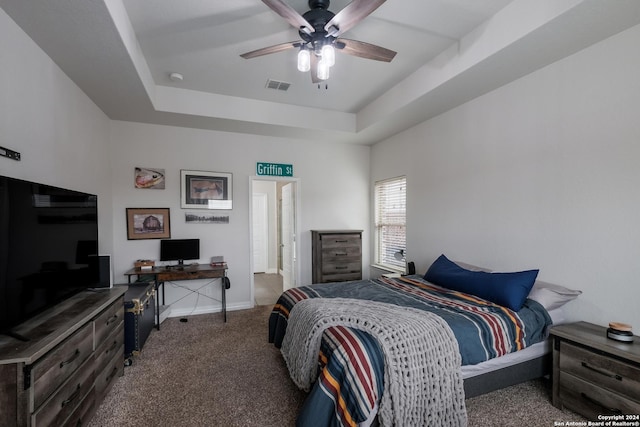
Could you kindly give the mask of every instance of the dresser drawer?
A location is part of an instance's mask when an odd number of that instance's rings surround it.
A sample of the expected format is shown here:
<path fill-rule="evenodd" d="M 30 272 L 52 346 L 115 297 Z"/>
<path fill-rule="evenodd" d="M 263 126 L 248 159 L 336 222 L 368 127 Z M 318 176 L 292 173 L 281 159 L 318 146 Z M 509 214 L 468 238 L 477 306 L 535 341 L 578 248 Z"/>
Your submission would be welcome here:
<path fill-rule="evenodd" d="M 350 273 L 345 273 L 327 274 L 323 275 L 323 279 L 327 282 L 341 282 L 348 281 L 361 280 L 362 276 L 360 272 L 352 272 Z"/>
<path fill-rule="evenodd" d="M 96 374 L 101 373 L 116 355 L 124 364 L 124 334 L 123 330 L 124 326 L 124 322 L 120 322 L 119 326 L 114 330 L 110 336 L 106 338 L 102 344 L 98 347 L 94 353 Z"/>
<path fill-rule="evenodd" d="M 361 272 L 361 261 L 358 259 L 354 260 L 344 259 L 345 260 L 333 261 L 327 261 L 323 262 L 322 267 L 322 272 L 324 276 L 333 274 L 337 274 L 352 273 Z"/>
<path fill-rule="evenodd" d="M 324 249 L 354 247 L 360 248 L 361 244 L 361 238 L 360 234 L 323 234 L 321 237 L 323 250 Z"/>
<path fill-rule="evenodd" d="M 30 411 L 36 410 L 54 392 L 56 388 L 78 368 L 93 353 L 93 325 L 89 322 L 76 332 L 68 339 L 63 343 L 59 345 L 48 353 L 34 365 L 31 371 L 33 386 L 33 406 Z"/>
<path fill-rule="evenodd" d="M 348 247 L 338 247 L 330 248 L 322 247 L 322 254 L 323 262 L 350 258 L 356 260 L 360 260 L 361 254 L 361 249 L 359 246 L 355 247 L 352 246 Z"/>
<path fill-rule="evenodd" d="M 82 402 L 75 410 L 65 422 L 62 427 L 79 427 L 84 426 L 89 424 L 89 420 L 93 415 L 96 409 L 96 395 L 95 390 L 93 387 L 85 397 Z"/>
<path fill-rule="evenodd" d="M 562 400 L 563 405 L 591 419 L 596 420 L 598 415 L 611 414 L 640 414 L 640 403 L 632 401 L 626 397 L 617 394 L 574 376 L 566 372 L 561 371 L 559 381 L 560 384 L 559 395 Z"/>
<path fill-rule="evenodd" d="M 635 396 L 640 403 L 640 368 L 628 364 L 583 348 L 579 347 L 563 341 L 561 344 L 559 363 L 559 367 L 561 371 L 569 373 L 579 378 L 598 384 L 602 387 L 631 397 Z"/>
<path fill-rule="evenodd" d="M 93 358 L 88 358 L 86 362 L 78 369 L 72 375 L 32 416 L 32 420 L 31 427 L 50 426 L 58 426 L 63 424 L 75 411 L 80 405 L 85 397 L 93 387 L 94 379 L 94 371 Z"/>
<path fill-rule="evenodd" d="M 123 375 L 124 367 L 124 360 L 123 356 L 124 352 L 124 343 L 117 351 L 119 354 L 110 359 L 104 367 L 100 370 L 96 369 L 95 374 L 95 391 L 99 401 L 101 401 L 108 392 L 116 378 Z"/>
<path fill-rule="evenodd" d="M 120 298 L 119 300 L 107 308 L 94 319 L 95 329 L 95 348 L 99 347 L 116 328 L 121 327 L 121 324 L 124 320 L 124 298 Z"/>

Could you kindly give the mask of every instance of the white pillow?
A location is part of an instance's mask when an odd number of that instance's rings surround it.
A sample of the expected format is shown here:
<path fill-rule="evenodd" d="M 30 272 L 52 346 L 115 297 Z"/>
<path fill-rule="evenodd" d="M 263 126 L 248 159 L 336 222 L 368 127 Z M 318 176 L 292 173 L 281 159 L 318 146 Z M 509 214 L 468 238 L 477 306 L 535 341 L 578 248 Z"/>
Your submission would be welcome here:
<path fill-rule="evenodd" d="M 529 294 L 528 298 L 538 302 L 548 311 L 558 308 L 575 299 L 583 292 L 579 290 L 574 290 L 558 285 L 556 285 L 540 281 L 536 281 L 532 289 Z"/>

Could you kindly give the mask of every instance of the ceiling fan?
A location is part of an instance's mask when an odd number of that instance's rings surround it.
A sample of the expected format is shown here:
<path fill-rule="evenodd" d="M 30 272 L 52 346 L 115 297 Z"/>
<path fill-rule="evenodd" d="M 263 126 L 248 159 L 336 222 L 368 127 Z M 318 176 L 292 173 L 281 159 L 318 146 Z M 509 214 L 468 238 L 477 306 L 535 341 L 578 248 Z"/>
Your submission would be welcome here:
<path fill-rule="evenodd" d="M 302 15 L 281 0 L 262 0 L 267 6 L 277 13 L 298 30 L 301 40 L 284 43 L 259 49 L 239 55 L 247 59 L 280 52 L 289 49 L 298 48 L 298 69 L 303 72 L 311 71 L 311 77 L 314 84 L 329 78 L 329 69 L 335 62 L 335 48 L 347 54 L 367 59 L 389 62 L 394 58 L 396 52 L 379 46 L 363 42 L 339 37 L 377 9 L 385 0 L 354 0 L 336 14 L 328 10 L 331 0 L 308 0 L 310 10 Z"/>

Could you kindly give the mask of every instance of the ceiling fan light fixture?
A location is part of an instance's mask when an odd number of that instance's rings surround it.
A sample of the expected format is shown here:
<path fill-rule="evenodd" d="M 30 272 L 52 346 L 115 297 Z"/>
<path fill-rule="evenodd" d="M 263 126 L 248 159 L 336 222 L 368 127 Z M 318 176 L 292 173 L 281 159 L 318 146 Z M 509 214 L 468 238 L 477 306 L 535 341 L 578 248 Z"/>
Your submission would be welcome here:
<path fill-rule="evenodd" d="M 240 54 L 242 58 L 248 59 L 292 49 L 299 48 L 297 63 L 297 67 L 301 72 L 310 71 L 312 82 L 316 83 L 320 80 L 327 80 L 329 76 L 329 68 L 335 64 L 335 49 L 339 49 L 346 54 L 376 61 L 391 62 L 397 52 L 372 44 L 346 39 L 339 38 L 383 4 L 387 0 L 352 0 L 336 14 L 329 10 L 330 0 L 308 0 L 309 10 L 302 14 L 290 6 L 283 0 L 262 0 L 271 10 L 279 15 L 297 30 L 301 41 L 287 42 Z"/>
<path fill-rule="evenodd" d="M 306 72 L 310 70 L 310 54 L 309 50 L 303 47 L 299 50 L 297 61 L 297 66 L 298 70 L 302 72 Z"/>
<path fill-rule="evenodd" d="M 318 61 L 317 70 L 317 78 L 320 80 L 325 80 L 329 79 L 329 71 L 330 67 L 327 61 L 323 58 Z"/>
<path fill-rule="evenodd" d="M 322 48 L 321 54 L 322 58 L 322 60 L 326 61 L 329 67 L 333 66 L 335 63 L 335 51 L 334 47 L 330 44 L 325 44 Z"/>

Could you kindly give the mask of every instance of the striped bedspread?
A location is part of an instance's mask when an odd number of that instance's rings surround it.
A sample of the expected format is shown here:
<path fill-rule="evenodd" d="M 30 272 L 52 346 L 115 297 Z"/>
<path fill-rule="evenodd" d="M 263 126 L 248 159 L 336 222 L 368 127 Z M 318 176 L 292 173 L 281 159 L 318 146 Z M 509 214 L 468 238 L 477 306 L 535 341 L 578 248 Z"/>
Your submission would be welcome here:
<path fill-rule="evenodd" d="M 446 289 L 426 282 L 419 276 L 409 276 L 395 279 L 382 278 L 374 280 L 319 284 L 291 289 L 283 293 L 274 307 L 269 320 L 269 341 L 280 347 L 286 330 L 289 312 L 296 302 L 309 298 L 352 298 L 376 301 L 416 308 L 435 313 L 442 317 L 452 329 L 457 339 L 463 365 L 475 364 L 522 349 L 546 338 L 551 319 L 545 309 L 535 301 L 528 300 L 520 311 L 516 312 L 474 296 Z M 384 369 L 383 357 L 379 346 L 373 338 L 365 332 L 345 327 L 332 327 L 324 332 L 319 357 L 319 377 L 309 395 L 298 419 L 298 425 L 354 426 L 367 424 L 373 417 L 383 389 Z"/>

